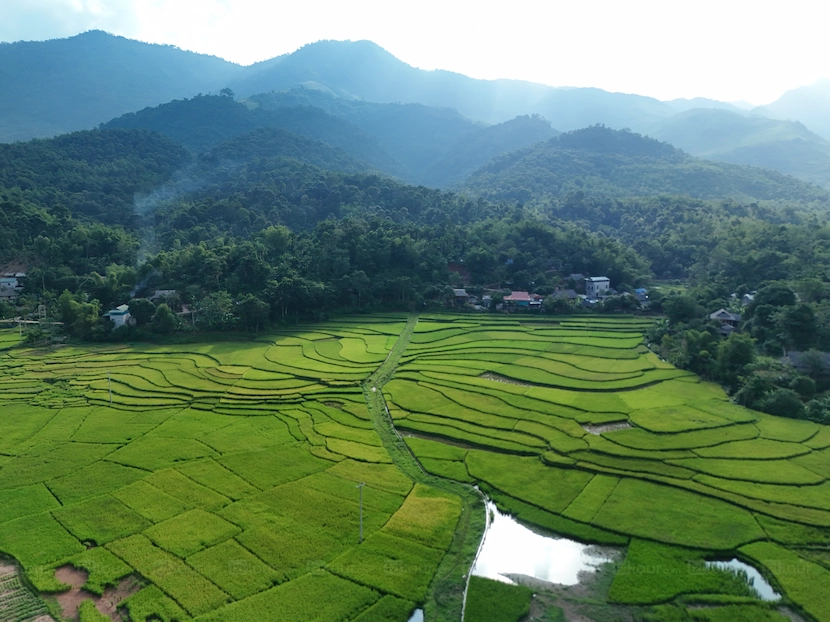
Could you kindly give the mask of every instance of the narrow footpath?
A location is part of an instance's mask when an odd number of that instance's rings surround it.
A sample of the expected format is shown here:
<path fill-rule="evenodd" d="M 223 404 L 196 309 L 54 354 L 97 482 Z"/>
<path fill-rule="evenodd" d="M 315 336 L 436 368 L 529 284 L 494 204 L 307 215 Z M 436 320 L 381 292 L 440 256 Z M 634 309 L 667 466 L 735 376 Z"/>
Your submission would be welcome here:
<path fill-rule="evenodd" d="M 481 494 L 471 486 L 431 475 L 425 472 L 397 431 L 387 408 L 382 390 L 383 386 L 390 381 L 408 345 L 418 321 L 418 314 L 413 312 L 384 363 L 362 384 L 363 391 L 374 427 L 396 466 L 415 482 L 435 487 L 460 497 L 463 505 L 453 540 L 435 575 L 424 605 L 425 620 L 432 622 L 455 622 L 462 620 L 468 575 L 477 552 L 485 529 L 486 512 Z"/>

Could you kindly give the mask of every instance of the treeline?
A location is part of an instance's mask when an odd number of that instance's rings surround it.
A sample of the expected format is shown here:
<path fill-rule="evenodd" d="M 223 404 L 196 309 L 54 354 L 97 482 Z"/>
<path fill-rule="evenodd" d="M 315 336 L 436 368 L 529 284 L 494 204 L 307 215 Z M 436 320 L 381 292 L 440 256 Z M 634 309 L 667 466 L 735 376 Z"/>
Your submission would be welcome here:
<path fill-rule="evenodd" d="M 754 409 L 782 416 L 830 423 L 830 399 L 822 394 L 830 389 L 830 366 L 823 352 L 830 350 L 830 284 L 815 277 L 789 282 L 770 282 L 755 293 L 750 304 L 743 307 L 733 299 L 731 306 L 734 312 L 741 313 L 740 331 L 723 338 L 718 323 L 704 320 L 706 309 L 703 305 L 710 294 L 705 288 L 696 288 L 685 294 L 670 297 L 663 302 L 669 320 L 653 330 L 649 337 L 664 357 L 675 365 L 724 384 L 737 402 Z"/>

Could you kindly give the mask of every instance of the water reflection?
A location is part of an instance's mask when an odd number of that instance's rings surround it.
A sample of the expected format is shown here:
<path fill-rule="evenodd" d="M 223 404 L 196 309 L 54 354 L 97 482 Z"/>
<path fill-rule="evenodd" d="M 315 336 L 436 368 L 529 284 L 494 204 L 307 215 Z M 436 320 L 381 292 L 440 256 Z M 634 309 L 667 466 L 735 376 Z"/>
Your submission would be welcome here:
<path fill-rule="evenodd" d="M 718 568 L 724 570 L 730 570 L 736 572 L 742 571 L 746 573 L 749 583 L 759 595 L 762 600 L 773 602 L 781 599 L 781 595 L 777 593 L 761 574 L 757 569 L 735 558 L 728 561 L 718 561 L 706 562 L 706 566 L 712 568 Z"/>
<path fill-rule="evenodd" d="M 500 513 L 493 502 L 487 501 L 487 510 L 493 516 L 480 553 L 473 570 L 474 575 L 510 583 L 515 583 L 505 575 L 517 574 L 526 575 L 546 582 L 568 585 L 579 584 L 579 573 L 585 571 L 594 572 L 599 565 L 612 560 L 594 547 L 563 538 L 546 537 L 533 532 L 508 515 Z"/>
<path fill-rule="evenodd" d="M 424 622 L 424 613 L 422 609 L 416 609 L 412 614 L 408 621 L 409 622 Z"/>

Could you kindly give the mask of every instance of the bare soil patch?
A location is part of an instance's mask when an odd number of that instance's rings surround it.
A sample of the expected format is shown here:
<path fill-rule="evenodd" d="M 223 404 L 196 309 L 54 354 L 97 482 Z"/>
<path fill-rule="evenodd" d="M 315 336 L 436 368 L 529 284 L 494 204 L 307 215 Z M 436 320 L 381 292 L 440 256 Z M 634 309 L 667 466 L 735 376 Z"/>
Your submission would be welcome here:
<path fill-rule="evenodd" d="M 490 372 L 486 372 L 478 376 L 481 378 L 513 385 L 531 387 L 536 385 L 516 380 L 509 378 Z"/>
<path fill-rule="evenodd" d="M 633 427 L 628 421 L 621 421 L 619 422 L 615 422 L 595 425 L 585 424 L 581 426 L 589 433 L 595 435 L 600 435 L 606 432 L 610 432 L 619 430 L 628 429 Z"/>
<path fill-rule="evenodd" d="M 99 612 L 108 617 L 115 622 L 125 622 L 117 608 L 123 601 L 141 588 L 140 582 L 133 576 L 123 578 L 117 587 L 106 589 L 101 597 L 83 589 L 89 574 L 83 570 L 77 569 L 70 565 L 66 565 L 56 569 L 55 578 L 61 582 L 72 587 L 69 591 L 56 595 L 56 599 L 62 610 L 63 617 L 69 620 L 77 621 L 79 617 L 78 611 L 82 603 L 86 600 L 92 600 Z"/>

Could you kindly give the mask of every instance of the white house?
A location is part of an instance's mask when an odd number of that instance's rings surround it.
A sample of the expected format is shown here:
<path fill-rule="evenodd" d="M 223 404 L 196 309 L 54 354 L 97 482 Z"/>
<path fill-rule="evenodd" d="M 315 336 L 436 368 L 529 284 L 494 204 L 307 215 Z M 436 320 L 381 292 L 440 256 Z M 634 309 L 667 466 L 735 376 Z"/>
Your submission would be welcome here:
<path fill-rule="evenodd" d="M 603 276 L 596 277 L 589 277 L 585 278 L 585 288 L 586 296 L 590 299 L 597 299 L 607 294 L 607 293 L 610 288 L 610 278 Z"/>
<path fill-rule="evenodd" d="M 104 314 L 104 317 L 108 317 L 113 323 L 115 328 L 118 328 L 127 324 L 131 324 L 132 317 L 129 312 L 129 308 L 127 304 L 118 306 L 115 310 L 112 310 Z"/>

